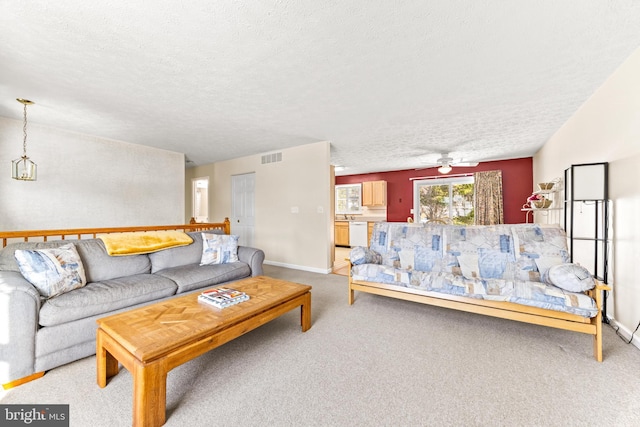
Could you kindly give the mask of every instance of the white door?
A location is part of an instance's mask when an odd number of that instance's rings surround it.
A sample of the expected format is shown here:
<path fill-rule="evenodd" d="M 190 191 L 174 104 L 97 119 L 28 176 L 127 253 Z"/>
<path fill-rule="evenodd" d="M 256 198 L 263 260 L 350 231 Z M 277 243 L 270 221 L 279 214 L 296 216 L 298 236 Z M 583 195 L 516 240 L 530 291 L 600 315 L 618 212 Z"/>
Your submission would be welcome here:
<path fill-rule="evenodd" d="M 192 201 L 193 199 L 192 216 L 196 222 L 201 223 L 209 222 L 208 213 L 208 189 L 209 177 L 193 178 L 192 181 Z"/>
<path fill-rule="evenodd" d="M 239 245 L 253 247 L 255 216 L 255 173 L 244 174 L 232 176 L 232 208 L 231 233 L 239 236 Z"/>

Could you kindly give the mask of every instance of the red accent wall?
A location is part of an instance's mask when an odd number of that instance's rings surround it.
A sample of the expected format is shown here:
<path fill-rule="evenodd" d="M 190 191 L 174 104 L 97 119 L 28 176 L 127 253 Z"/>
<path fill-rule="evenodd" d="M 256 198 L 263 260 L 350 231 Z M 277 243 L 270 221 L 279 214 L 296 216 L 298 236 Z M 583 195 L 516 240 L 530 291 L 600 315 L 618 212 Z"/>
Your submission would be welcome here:
<path fill-rule="evenodd" d="M 504 219 L 506 224 L 523 223 L 526 219 L 526 213 L 521 211 L 522 206 L 533 191 L 533 178 L 532 157 L 480 163 L 476 168 L 458 168 L 454 167 L 450 175 L 458 173 L 469 173 L 493 170 L 502 170 L 503 187 Z M 413 205 L 413 182 L 410 178 L 433 176 L 445 176 L 438 173 L 436 167 L 426 169 L 394 171 L 355 175 L 336 176 L 335 184 L 350 184 L 378 180 L 383 180 L 387 182 L 387 221 L 394 222 L 404 222 L 410 216 Z"/>

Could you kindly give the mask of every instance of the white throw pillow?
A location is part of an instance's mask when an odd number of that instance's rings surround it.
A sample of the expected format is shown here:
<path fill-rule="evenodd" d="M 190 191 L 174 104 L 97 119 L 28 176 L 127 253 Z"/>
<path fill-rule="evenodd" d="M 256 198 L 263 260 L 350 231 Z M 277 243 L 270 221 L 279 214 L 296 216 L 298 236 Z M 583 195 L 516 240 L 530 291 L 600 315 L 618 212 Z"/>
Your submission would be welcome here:
<path fill-rule="evenodd" d="M 544 281 L 562 289 L 572 292 L 583 292 L 595 288 L 595 281 L 593 277 L 587 269 L 577 264 L 567 263 L 551 266 L 544 276 Z"/>
<path fill-rule="evenodd" d="M 55 248 L 32 250 L 16 250 L 14 255 L 22 275 L 36 288 L 42 296 L 50 298 L 81 287 L 86 284 L 86 277 L 81 259 L 74 245 L 70 243 Z"/>
<path fill-rule="evenodd" d="M 225 235 L 206 233 L 202 233 L 203 245 L 202 255 L 200 265 L 218 264 L 229 263 L 238 261 L 237 251 L 238 243 L 238 235 Z"/>

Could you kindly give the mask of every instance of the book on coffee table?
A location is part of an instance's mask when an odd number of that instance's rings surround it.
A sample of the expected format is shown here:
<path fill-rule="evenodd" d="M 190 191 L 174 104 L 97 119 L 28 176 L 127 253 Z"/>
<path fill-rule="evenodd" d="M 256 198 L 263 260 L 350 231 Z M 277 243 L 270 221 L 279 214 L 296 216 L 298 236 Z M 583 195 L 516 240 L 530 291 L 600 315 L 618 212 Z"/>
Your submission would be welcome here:
<path fill-rule="evenodd" d="M 247 300 L 251 297 L 245 293 L 231 288 L 216 288 L 204 291 L 198 296 L 198 300 L 219 308 L 224 308 Z"/>

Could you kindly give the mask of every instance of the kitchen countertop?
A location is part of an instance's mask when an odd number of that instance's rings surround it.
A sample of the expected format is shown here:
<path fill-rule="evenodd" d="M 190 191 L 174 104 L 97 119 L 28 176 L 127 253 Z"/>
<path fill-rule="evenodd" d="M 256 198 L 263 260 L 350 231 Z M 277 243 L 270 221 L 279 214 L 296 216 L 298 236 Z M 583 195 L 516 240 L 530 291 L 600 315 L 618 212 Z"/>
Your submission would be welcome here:
<path fill-rule="evenodd" d="M 338 222 L 381 222 L 386 221 L 386 218 L 378 217 L 365 217 L 353 216 L 353 220 L 351 216 L 350 215 L 348 219 L 344 219 L 344 217 L 340 215 L 335 217 L 335 221 Z"/>

